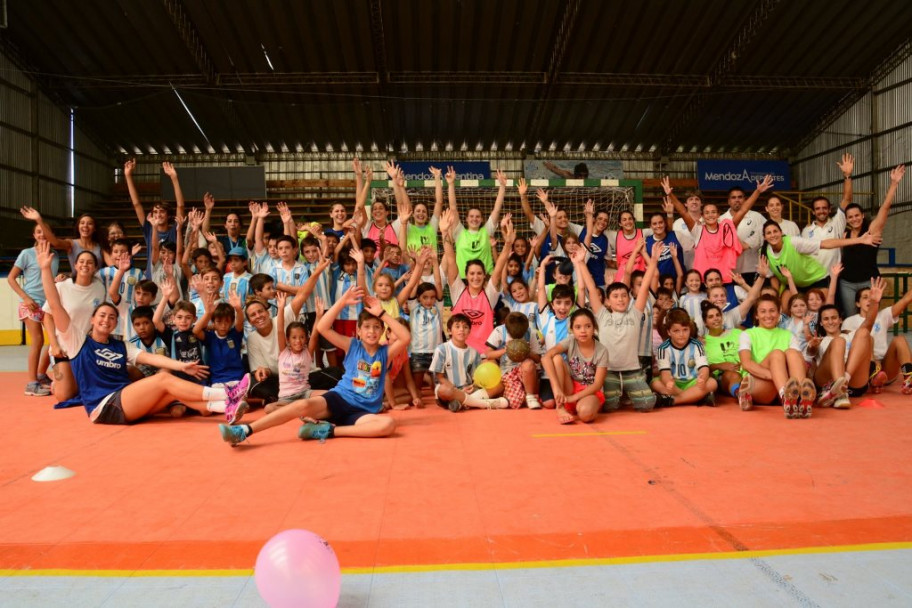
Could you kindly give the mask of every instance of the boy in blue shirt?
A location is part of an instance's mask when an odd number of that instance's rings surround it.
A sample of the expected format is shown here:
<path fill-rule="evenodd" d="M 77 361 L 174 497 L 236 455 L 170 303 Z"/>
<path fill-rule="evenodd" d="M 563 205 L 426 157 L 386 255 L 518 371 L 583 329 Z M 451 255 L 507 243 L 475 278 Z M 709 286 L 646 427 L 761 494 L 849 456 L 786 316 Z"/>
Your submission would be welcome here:
<path fill-rule="evenodd" d="M 193 328 L 193 333 L 205 346 L 208 357 L 210 376 L 210 386 L 217 388 L 230 388 L 242 383 L 249 384 L 250 380 L 244 366 L 241 352 L 244 338 L 244 316 L 241 312 L 241 301 L 237 293 L 231 293 L 229 303 L 221 302 L 216 305 L 214 294 L 205 294 L 202 299 L 205 311 Z M 242 400 L 232 407 L 227 402 L 215 401 L 208 402 L 207 409 L 212 412 L 225 413 L 226 419 L 232 425 L 239 421 L 249 408 L 248 402 Z M 207 329 L 211 318 L 213 329 Z M 246 387 L 241 391 L 246 395 Z"/>
<path fill-rule="evenodd" d="M 360 287 L 347 290 L 317 322 L 315 331 L 324 336 L 338 348 L 346 353 L 343 365 L 345 372 L 336 387 L 320 396 L 294 401 L 247 425 L 230 426 L 222 424 L 219 428 L 223 440 L 235 446 L 254 433 L 299 418 L 308 421 L 298 430 L 298 437 L 303 440 L 316 439 L 323 440 L 334 437 L 387 437 L 395 431 L 395 422 L 392 417 L 380 414 L 388 362 L 400 355 L 410 342 L 410 330 L 387 314 L 378 299 L 367 295 Z M 357 318 L 357 337 L 345 336 L 333 330 L 333 322 L 344 308 L 359 305 L 363 298 L 363 310 Z M 391 344 L 381 345 L 380 340 L 385 331 L 384 324 L 398 337 Z"/>

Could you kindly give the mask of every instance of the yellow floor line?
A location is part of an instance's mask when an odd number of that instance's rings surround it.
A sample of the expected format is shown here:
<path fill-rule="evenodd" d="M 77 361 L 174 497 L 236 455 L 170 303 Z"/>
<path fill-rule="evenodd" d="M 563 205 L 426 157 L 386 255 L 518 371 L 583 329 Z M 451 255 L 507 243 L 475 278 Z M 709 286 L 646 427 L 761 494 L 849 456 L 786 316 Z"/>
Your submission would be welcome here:
<path fill-rule="evenodd" d="M 901 550 L 912 550 L 912 542 L 897 542 L 850 545 L 811 547 L 754 551 L 659 555 L 604 558 L 495 563 L 468 563 L 390 566 L 368 568 L 343 568 L 341 573 L 351 575 L 358 574 L 409 573 L 443 571 L 467 571 L 533 569 L 597 566 L 690 561 L 746 559 L 781 556 Z M 189 570 L 96 570 L 50 569 L 30 570 L 0 569 L 0 576 L 70 576 L 93 577 L 221 577 L 252 576 L 253 569 Z"/>
<path fill-rule="evenodd" d="M 646 434 L 646 431 L 638 430 L 633 431 L 611 431 L 597 432 L 557 433 L 535 434 L 531 435 L 534 438 L 571 437 L 586 437 L 599 436 L 622 435 L 641 435 Z"/>

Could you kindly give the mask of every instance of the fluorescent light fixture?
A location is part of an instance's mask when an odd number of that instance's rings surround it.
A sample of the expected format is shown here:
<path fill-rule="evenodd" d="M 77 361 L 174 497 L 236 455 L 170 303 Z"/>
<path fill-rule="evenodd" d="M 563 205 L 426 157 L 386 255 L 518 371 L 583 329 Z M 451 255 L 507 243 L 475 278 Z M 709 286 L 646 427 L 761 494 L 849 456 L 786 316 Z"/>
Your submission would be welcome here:
<path fill-rule="evenodd" d="M 203 130 L 201 126 L 194 116 L 176 88 L 172 85 L 171 85 L 174 92 L 183 107 L 203 137 L 206 142 L 211 146 L 208 138 Z"/>
<path fill-rule="evenodd" d="M 269 56 L 263 43 L 260 44 L 262 45 L 260 45 L 267 63 L 270 70 L 271 71 L 275 71 L 275 68 L 274 68 Z"/>

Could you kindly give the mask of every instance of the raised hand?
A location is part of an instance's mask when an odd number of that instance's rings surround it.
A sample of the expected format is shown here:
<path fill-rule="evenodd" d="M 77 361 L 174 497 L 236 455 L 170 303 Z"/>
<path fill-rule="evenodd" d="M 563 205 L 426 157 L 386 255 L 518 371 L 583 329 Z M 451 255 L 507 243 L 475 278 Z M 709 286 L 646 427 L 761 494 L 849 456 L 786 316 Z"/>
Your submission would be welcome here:
<path fill-rule="evenodd" d="M 845 177 L 849 177 L 852 173 L 854 168 L 854 156 L 848 153 L 844 153 L 842 157 L 842 161 L 836 163 L 841 171 Z"/>
<path fill-rule="evenodd" d="M 356 286 L 351 286 L 342 296 L 342 300 L 347 307 L 359 303 L 364 296 L 364 290 Z"/>
<path fill-rule="evenodd" d="M 242 303 L 239 295 L 236 291 L 232 291 L 229 295 L 228 302 L 236 311 L 240 311 L 242 307 Z"/>
<path fill-rule="evenodd" d="M 413 209 L 411 203 L 407 200 L 403 200 L 401 204 L 398 217 L 401 223 L 404 224 L 408 222 L 412 217 Z"/>
<path fill-rule="evenodd" d="M 365 260 L 363 252 L 359 249 L 352 248 L 349 252 L 349 256 L 358 264 L 363 264 Z"/>
<path fill-rule="evenodd" d="M 780 267 L 780 271 L 783 276 L 787 279 L 791 279 L 792 278 L 792 274 L 789 269 L 785 266 L 784 265 Z"/>
<path fill-rule="evenodd" d="M 513 223 L 511 222 L 512 214 L 510 213 L 506 213 L 502 218 L 500 222 L 500 226 L 502 230 L 508 222 Z"/>
<path fill-rule="evenodd" d="M 362 173 L 362 167 L 360 159 L 357 156 L 352 159 L 352 166 L 353 172 L 356 176 L 360 177 Z"/>
<path fill-rule="evenodd" d="M 875 303 L 879 303 L 885 290 L 885 280 L 879 276 L 871 279 L 871 284 L 869 292 L 869 301 Z"/>
<path fill-rule="evenodd" d="M 456 172 L 453 166 L 448 166 L 447 171 L 445 177 L 448 184 L 454 184 L 456 177 Z"/>
<path fill-rule="evenodd" d="M 284 310 L 287 301 L 288 295 L 285 291 L 277 291 L 275 299 L 278 310 Z"/>
<path fill-rule="evenodd" d="M 586 251 L 584 247 L 577 247 L 575 251 L 570 254 L 570 258 L 573 263 L 585 263 L 586 259 Z"/>
<path fill-rule="evenodd" d="M 595 208 L 594 203 L 592 199 L 588 199 L 584 206 L 584 215 L 588 217 L 590 216 L 594 216 Z"/>
<path fill-rule="evenodd" d="M 203 196 L 203 202 L 205 210 L 210 210 L 214 208 L 215 204 L 215 200 L 212 194 L 206 191 Z"/>
<path fill-rule="evenodd" d="M 215 234 L 211 232 L 204 232 L 203 235 L 205 239 L 208 243 L 213 243 L 217 242 L 217 238 Z"/>
<path fill-rule="evenodd" d="M 661 185 L 666 196 L 670 196 L 673 192 L 673 189 L 670 183 L 670 179 L 667 175 L 660 179 Z"/>
<path fill-rule="evenodd" d="M 165 301 L 170 301 L 175 292 L 175 281 L 172 275 L 166 275 L 161 282 L 161 286 L 162 296 Z"/>
<path fill-rule="evenodd" d="M 438 168 L 433 166 L 429 166 L 429 171 L 433 176 L 435 180 L 439 180 L 441 179 L 442 175 L 441 169 Z"/>
<path fill-rule="evenodd" d="M 838 278 L 843 270 L 845 268 L 840 261 L 831 267 L 829 273 L 831 278 Z"/>
<path fill-rule="evenodd" d="M 757 179 L 756 185 L 756 189 L 761 193 L 765 192 L 773 187 L 774 181 L 771 175 L 765 175 L 762 181 Z"/>
<path fill-rule="evenodd" d="M 132 264 L 132 257 L 128 254 L 124 254 L 119 260 L 117 266 L 119 270 L 127 271 L 131 268 Z"/>
<path fill-rule="evenodd" d="M 673 204 L 668 196 L 664 196 L 662 206 L 664 212 L 668 215 L 672 215 L 674 213 L 675 209 Z"/>
<path fill-rule="evenodd" d="M 528 185 L 524 177 L 520 177 L 517 184 L 517 189 L 520 196 L 525 196 L 528 190 Z"/>
<path fill-rule="evenodd" d="M 314 301 L 314 307 L 317 320 L 324 315 L 326 309 L 324 300 L 321 297 L 317 296 Z"/>
<path fill-rule="evenodd" d="M 283 223 L 288 222 L 292 220 L 292 214 L 288 208 L 287 203 L 283 202 L 279 202 L 276 207 L 279 213 L 281 219 Z"/>
<path fill-rule="evenodd" d="M 890 177 L 892 183 L 897 184 L 901 181 L 905 173 L 906 168 L 904 164 L 900 164 L 891 170 Z"/>
<path fill-rule="evenodd" d="M 24 206 L 20 208 L 20 212 L 26 219 L 37 222 L 40 222 L 42 219 L 40 212 L 33 208 L 28 206 Z"/>
<path fill-rule="evenodd" d="M 384 168 L 390 180 L 395 181 L 398 173 L 398 168 L 394 162 L 389 159 L 385 164 Z"/>
<path fill-rule="evenodd" d="M 379 299 L 373 296 L 367 295 L 363 297 L 364 309 L 376 317 L 382 316 L 384 312 L 382 305 Z"/>
<path fill-rule="evenodd" d="M 191 228 L 198 231 L 202 224 L 204 218 L 204 214 L 200 209 L 194 208 L 188 213 L 188 221 Z"/>
<path fill-rule="evenodd" d="M 177 177 L 177 172 L 175 168 L 172 163 L 166 161 L 162 163 L 162 168 L 166 175 L 172 178 Z"/>
<path fill-rule="evenodd" d="M 538 188 L 536 192 L 537 197 L 543 204 L 547 202 L 548 200 L 548 192 L 542 188 Z"/>
<path fill-rule="evenodd" d="M 452 208 L 447 208 L 441 215 L 439 222 L 438 227 L 442 235 L 449 235 L 455 226 L 457 221 L 457 216 Z"/>
<path fill-rule="evenodd" d="M 546 230 L 550 228 L 550 222 L 551 224 L 550 218 L 547 214 L 543 213 L 539 213 L 538 216 L 539 218 L 542 222 Z"/>
<path fill-rule="evenodd" d="M 124 167 L 124 172 L 125 176 L 131 176 L 135 168 L 136 164 L 136 160 L 131 158 L 125 162 Z"/>
<path fill-rule="evenodd" d="M 397 167 L 396 175 L 394 179 L 396 186 L 404 188 L 406 182 L 404 173 L 401 167 Z"/>
<path fill-rule="evenodd" d="M 761 279 L 769 275 L 770 268 L 767 256 L 759 256 L 756 271 L 757 269 L 757 273 Z"/>
<path fill-rule="evenodd" d="M 143 244 L 139 243 L 135 243 L 132 247 L 131 254 L 133 256 L 135 256 L 139 254 L 143 248 Z"/>
<path fill-rule="evenodd" d="M 42 270 L 51 268 L 54 255 L 49 242 L 45 240 L 36 243 L 35 247 L 36 249 L 36 256 L 39 266 Z"/>
<path fill-rule="evenodd" d="M 505 174 L 502 169 L 496 169 L 496 180 L 499 187 L 505 188 L 507 184 L 507 180 Z"/>
<path fill-rule="evenodd" d="M 201 294 L 203 290 L 202 278 L 199 274 L 195 274 L 190 277 L 189 284 L 190 289 L 194 291 L 198 294 Z"/>
<path fill-rule="evenodd" d="M 267 202 L 262 202 L 264 203 L 259 204 L 256 211 L 256 217 L 260 219 L 264 219 L 270 215 L 269 206 Z"/>
<path fill-rule="evenodd" d="M 365 178 L 365 182 L 369 184 L 373 181 L 373 171 L 372 167 L 369 166 L 365 169 L 364 174 Z"/>

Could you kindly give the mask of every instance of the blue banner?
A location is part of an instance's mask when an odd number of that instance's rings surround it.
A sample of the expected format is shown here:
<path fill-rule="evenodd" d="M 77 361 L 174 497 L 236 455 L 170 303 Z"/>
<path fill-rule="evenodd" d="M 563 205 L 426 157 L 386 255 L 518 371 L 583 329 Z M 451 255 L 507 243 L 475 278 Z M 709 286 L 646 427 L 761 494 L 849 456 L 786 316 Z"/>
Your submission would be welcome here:
<path fill-rule="evenodd" d="M 407 181 L 425 180 L 426 181 L 435 179 L 428 168 L 432 166 L 439 168 L 445 176 L 448 167 L 453 166 L 457 174 L 456 180 L 481 179 L 491 179 L 490 162 L 477 162 L 435 160 L 431 161 L 414 161 L 400 162 L 399 165 L 402 169 Z"/>
<path fill-rule="evenodd" d="M 703 191 L 722 191 L 736 186 L 743 188 L 748 192 L 752 192 L 756 186 L 756 182 L 763 179 L 765 175 L 771 175 L 774 181 L 773 190 L 791 190 L 790 169 L 788 162 L 784 161 L 740 160 L 697 160 L 698 186 Z"/>

